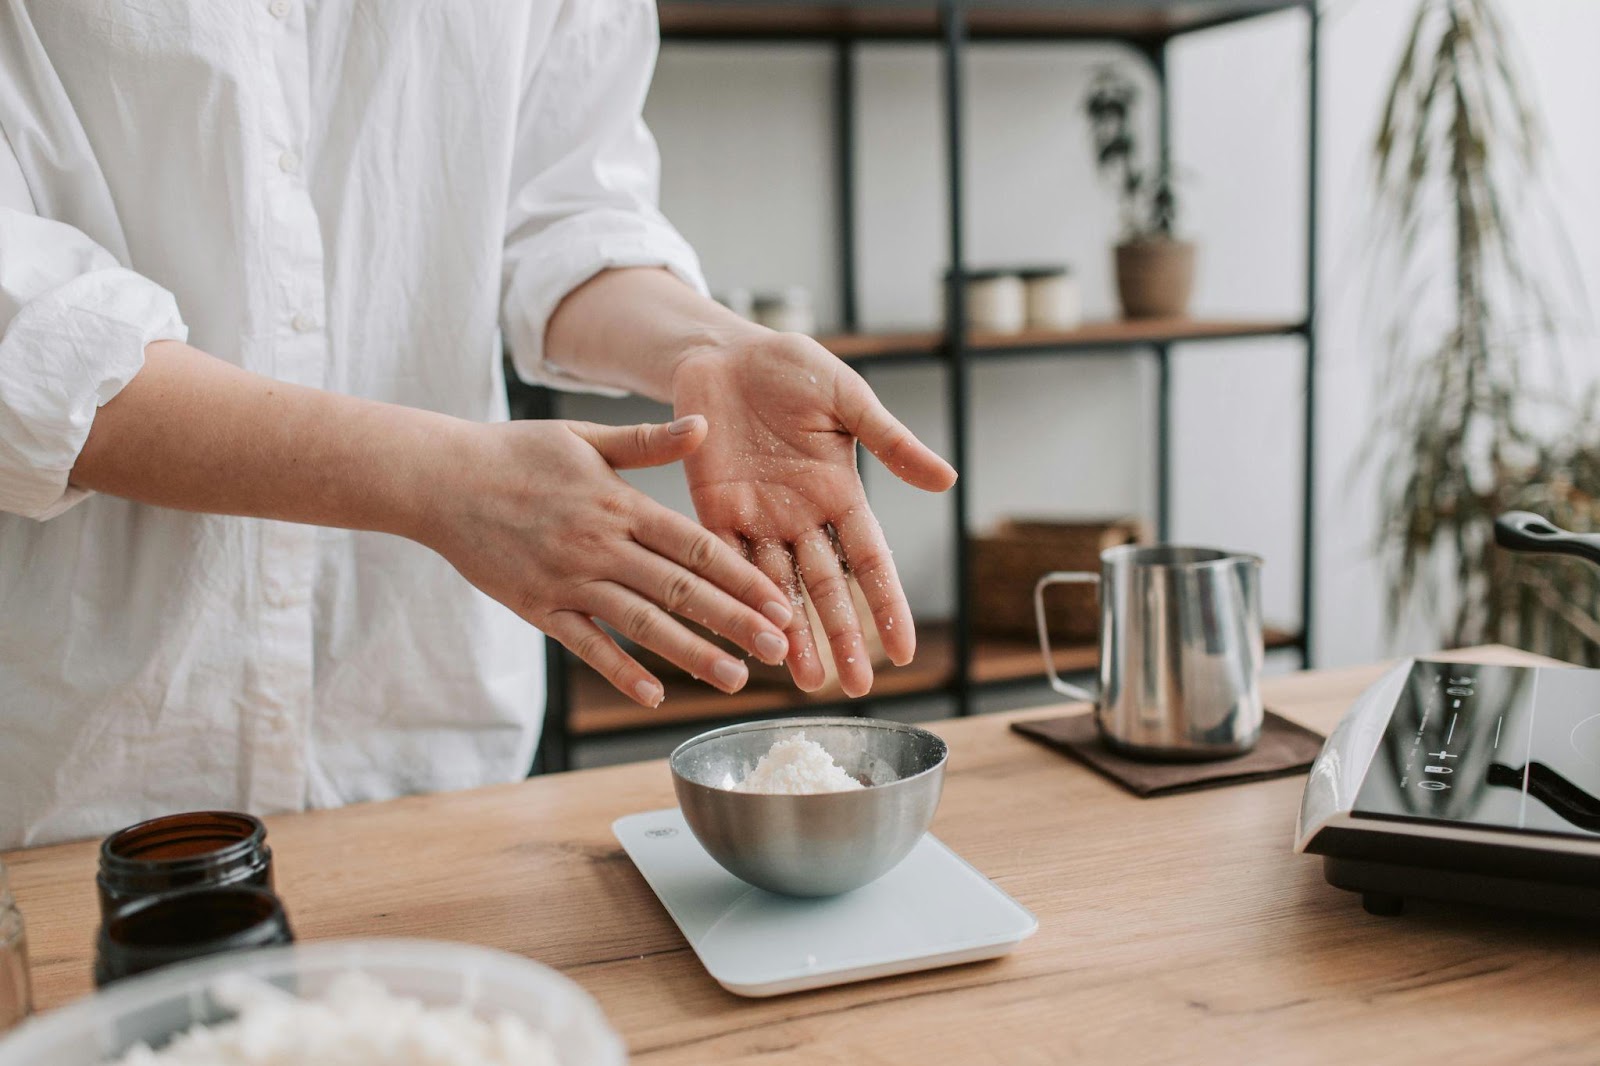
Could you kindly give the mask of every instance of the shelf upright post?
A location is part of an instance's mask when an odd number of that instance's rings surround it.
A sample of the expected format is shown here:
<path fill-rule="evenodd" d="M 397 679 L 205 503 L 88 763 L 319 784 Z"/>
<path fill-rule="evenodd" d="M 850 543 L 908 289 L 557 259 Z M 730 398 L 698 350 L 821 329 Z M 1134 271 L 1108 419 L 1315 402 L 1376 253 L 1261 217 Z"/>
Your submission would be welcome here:
<path fill-rule="evenodd" d="M 1158 542 L 1166 542 L 1171 538 L 1172 516 L 1172 381 L 1170 344 L 1164 342 L 1154 345 L 1157 372 L 1156 395 L 1156 525 Z M 1146 41 L 1144 46 L 1157 86 L 1158 121 L 1157 136 L 1157 157 L 1158 175 L 1166 175 L 1171 165 L 1171 123 L 1170 92 L 1167 62 L 1167 37 Z"/>
<path fill-rule="evenodd" d="M 1305 362 L 1302 533 L 1301 642 L 1303 666 L 1310 668 L 1314 661 L 1316 573 L 1315 568 L 1317 492 L 1316 465 L 1317 401 L 1317 343 L 1316 330 L 1318 289 L 1319 139 L 1321 77 L 1319 64 L 1320 42 L 1320 15 L 1317 0 L 1306 0 L 1308 23 L 1307 103 L 1306 278 L 1304 337 Z"/>
<path fill-rule="evenodd" d="M 1158 542 L 1165 543 L 1171 539 L 1172 491 L 1171 394 L 1171 368 L 1170 345 L 1162 341 L 1154 348 L 1157 371 L 1156 398 L 1156 526 Z"/>
<path fill-rule="evenodd" d="M 857 227 L 855 191 L 856 143 L 856 91 L 855 41 L 846 35 L 834 41 L 833 116 L 834 154 L 834 190 L 837 225 L 837 267 L 839 307 L 839 327 L 842 332 L 854 334 L 859 328 L 858 289 L 856 266 Z M 867 452 L 858 440 L 855 447 L 857 469 L 862 471 L 863 489 L 867 484 Z M 870 373 L 863 367 L 857 370 L 870 385 Z M 862 714 L 871 704 L 861 703 Z"/>
<path fill-rule="evenodd" d="M 542 773 L 562 772 L 570 768 L 571 752 L 570 707 L 567 660 L 563 646 L 551 636 L 543 637 L 546 654 L 546 709 L 539 747 L 535 754 L 535 768 Z"/>
<path fill-rule="evenodd" d="M 965 0 L 940 0 L 948 207 L 949 280 L 945 288 L 945 351 L 947 363 L 951 461 L 961 475 L 953 488 L 955 612 L 953 692 L 958 716 L 970 715 L 974 711 L 971 678 L 972 627 L 969 570 L 968 429 L 970 372 L 968 361 L 965 307 L 966 271 L 963 244 L 963 197 L 962 64 L 965 41 Z"/>
<path fill-rule="evenodd" d="M 852 333 L 859 329 L 858 294 L 856 271 L 856 205 L 855 201 L 856 89 L 855 42 L 847 37 L 840 37 L 834 45 L 834 82 L 833 91 L 835 152 L 835 191 L 838 232 L 837 240 L 840 325 L 843 332 Z"/>

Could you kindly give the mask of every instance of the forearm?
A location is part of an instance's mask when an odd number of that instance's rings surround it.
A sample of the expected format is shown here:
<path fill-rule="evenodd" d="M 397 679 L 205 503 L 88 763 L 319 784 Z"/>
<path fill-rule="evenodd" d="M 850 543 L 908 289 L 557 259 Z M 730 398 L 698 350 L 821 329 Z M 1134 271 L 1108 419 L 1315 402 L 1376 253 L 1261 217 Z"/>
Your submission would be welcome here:
<path fill-rule="evenodd" d="M 597 275 L 567 296 L 551 317 L 546 336 L 546 357 L 556 365 L 596 383 L 623 388 L 662 401 L 672 400 L 672 372 L 683 358 L 697 351 L 725 347 L 769 332 L 701 295 L 663 268 L 614 269 Z"/>
<path fill-rule="evenodd" d="M 169 341 L 149 345 L 144 367 L 122 391 L 100 409 L 70 478 L 74 485 L 151 504 L 185 510 L 252 516 L 418 536 L 437 493 L 461 472 L 449 469 L 454 443 L 468 423 L 434 413 L 359 399 L 272 380 L 240 369 L 186 345 Z"/>

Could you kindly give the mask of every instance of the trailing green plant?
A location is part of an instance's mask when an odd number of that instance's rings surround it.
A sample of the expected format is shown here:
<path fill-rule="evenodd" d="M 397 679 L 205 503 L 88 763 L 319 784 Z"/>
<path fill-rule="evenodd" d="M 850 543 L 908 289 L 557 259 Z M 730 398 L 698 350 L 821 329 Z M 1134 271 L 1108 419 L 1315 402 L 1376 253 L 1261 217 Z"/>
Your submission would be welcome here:
<path fill-rule="evenodd" d="M 1387 98 L 1374 151 L 1379 256 L 1370 280 L 1384 304 L 1389 363 L 1379 385 L 1383 421 L 1371 456 L 1382 460 L 1380 547 L 1389 569 L 1391 631 L 1416 607 L 1440 624 L 1442 639 L 1457 646 L 1498 640 L 1582 663 L 1600 664 L 1600 575 L 1580 562 L 1507 554 L 1494 546 L 1491 526 L 1497 514 L 1514 509 L 1531 510 L 1576 531 L 1600 529 L 1600 434 L 1596 430 L 1597 392 L 1574 396 L 1560 379 L 1562 269 L 1542 270 L 1534 263 L 1560 241 L 1537 242 L 1549 203 L 1539 196 L 1543 142 L 1541 124 L 1525 92 L 1496 0 L 1420 0 Z M 1541 354 L 1547 372 L 1537 381 L 1527 373 Z"/>
<path fill-rule="evenodd" d="M 1098 168 L 1103 176 L 1115 183 L 1121 204 L 1124 241 L 1171 239 L 1174 233 L 1177 205 L 1169 170 L 1164 163 L 1150 169 L 1140 164 L 1132 118 L 1138 99 L 1138 87 L 1118 67 L 1107 67 L 1099 71 L 1085 100 L 1085 110 L 1089 119 Z"/>

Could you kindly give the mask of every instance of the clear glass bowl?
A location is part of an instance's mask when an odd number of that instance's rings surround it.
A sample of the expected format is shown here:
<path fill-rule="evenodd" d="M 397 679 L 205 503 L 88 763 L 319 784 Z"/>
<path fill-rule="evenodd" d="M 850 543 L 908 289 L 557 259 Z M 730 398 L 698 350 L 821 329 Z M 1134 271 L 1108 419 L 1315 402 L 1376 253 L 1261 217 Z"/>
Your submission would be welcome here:
<path fill-rule="evenodd" d="M 210 988 L 221 975 L 245 975 L 291 989 L 304 998 L 317 998 L 337 976 L 355 970 L 379 980 L 391 993 L 436 1006 L 464 1005 L 485 1019 L 507 1013 L 550 1035 L 564 1066 L 620 1066 L 626 1062 L 625 1044 L 610 1027 L 596 1002 L 576 984 L 549 968 L 514 955 L 475 946 L 427 941 L 383 939 L 316 942 L 202 959 L 121 981 L 82 1001 L 37 1017 L 0 1040 L 0 1066 L 95 1066 L 114 1061 L 140 1042 L 156 1047 L 195 1024 L 216 1024 L 233 1016 L 210 996 Z"/>

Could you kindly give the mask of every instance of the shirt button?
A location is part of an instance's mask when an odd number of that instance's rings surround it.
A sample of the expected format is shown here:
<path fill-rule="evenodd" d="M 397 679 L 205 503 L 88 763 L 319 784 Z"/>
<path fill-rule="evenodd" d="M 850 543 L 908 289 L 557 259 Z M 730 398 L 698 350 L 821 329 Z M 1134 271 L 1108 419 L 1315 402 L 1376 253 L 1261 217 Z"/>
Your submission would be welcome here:
<path fill-rule="evenodd" d="M 277 159 L 281 170 L 288 174 L 297 174 L 301 166 L 301 159 L 298 153 L 291 150 L 284 150 Z"/>
<path fill-rule="evenodd" d="M 317 321 L 311 316 L 304 313 L 296 313 L 291 320 L 292 327 L 296 332 L 305 333 L 311 332 L 317 328 Z"/>
<path fill-rule="evenodd" d="M 291 9 L 291 5 L 290 0 L 272 0 L 268 5 L 268 12 L 275 18 L 282 19 L 288 15 Z"/>

